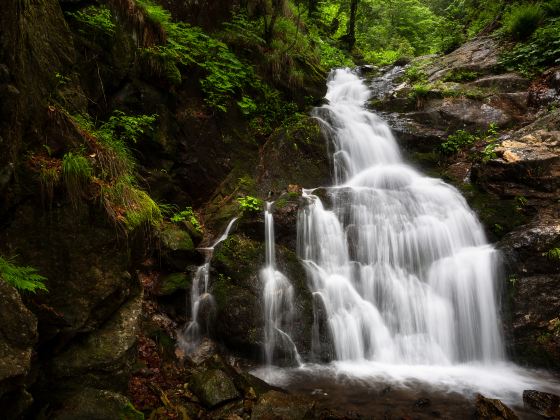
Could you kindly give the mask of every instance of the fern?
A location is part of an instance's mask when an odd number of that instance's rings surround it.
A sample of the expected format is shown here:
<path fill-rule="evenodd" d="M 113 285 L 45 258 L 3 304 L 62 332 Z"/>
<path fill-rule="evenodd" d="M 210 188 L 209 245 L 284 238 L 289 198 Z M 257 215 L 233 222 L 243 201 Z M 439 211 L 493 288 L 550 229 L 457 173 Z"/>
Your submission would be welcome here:
<path fill-rule="evenodd" d="M 47 279 L 39 274 L 35 268 L 27 266 L 16 266 L 9 260 L 0 257 L 0 278 L 20 291 L 28 291 L 34 293 L 38 290 L 47 291 L 44 281 Z"/>

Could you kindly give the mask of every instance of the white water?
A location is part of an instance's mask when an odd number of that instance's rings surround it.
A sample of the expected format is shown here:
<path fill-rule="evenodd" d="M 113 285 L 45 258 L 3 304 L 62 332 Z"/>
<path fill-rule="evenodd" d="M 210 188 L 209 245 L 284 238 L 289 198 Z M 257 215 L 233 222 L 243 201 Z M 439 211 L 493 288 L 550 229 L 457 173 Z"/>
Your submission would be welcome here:
<path fill-rule="evenodd" d="M 407 388 L 427 387 L 434 390 L 471 394 L 477 392 L 514 404 L 520 404 L 523 389 L 536 389 L 558 393 L 560 383 L 545 372 L 525 370 L 506 361 L 501 336 L 496 282 L 499 278 L 499 257 L 495 249 L 488 244 L 481 226 L 461 195 L 453 188 L 440 180 L 423 176 L 403 161 L 391 131 L 385 122 L 363 107 L 371 92 L 350 69 L 333 71 L 328 83 L 328 104 L 316 110 L 315 114 L 334 145 L 333 162 L 336 185 L 319 192 L 315 190 L 303 191 L 310 204 L 298 216 L 298 252 L 306 266 L 316 314 L 323 313 L 333 342 L 335 360 L 329 365 L 306 364 L 299 369 L 257 369 L 254 374 L 281 387 L 295 384 L 309 372 L 338 378 L 348 376 L 370 384 L 381 383 Z M 315 319 L 312 348 L 319 353 L 321 344 Z M 328 196 L 328 210 L 318 196 Z"/>
<path fill-rule="evenodd" d="M 211 260 L 213 256 L 214 250 L 217 245 L 227 239 L 229 233 L 237 218 L 233 218 L 229 223 L 223 234 L 209 247 L 198 249 L 205 253 L 205 263 L 197 268 L 193 280 L 190 297 L 191 307 L 190 306 L 191 320 L 179 335 L 179 344 L 188 355 L 198 348 L 203 332 L 200 324 L 199 313 L 201 305 L 205 304 L 210 306 L 214 306 L 214 298 L 208 291 L 210 267 Z"/>
<path fill-rule="evenodd" d="M 276 355 L 279 349 L 288 350 L 293 360 L 300 366 L 301 360 L 295 344 L 291 338 L 291 329 L 293 321 L 293 302 L 294 292 L 293 287 L 285 275 L 276 269 L 274 223 L 273 219 L 272 202 L 267 202 L 264 213 L 265 223 L 265 266 L 259 274 L 263 285 L 265 333 L 265 361 L 268 366 L 272 365 L 277 359 Z"/>
<path fill-rule="evenodd" d="M 393 364 L 451 365 L 471 361 L 490 363 L 503 359 L 495 286 L 498 266 L 498 254 L 487 242 L 481 226 L 461 195 L 452 187 L 439 180 L 423 176 L 403 161 L 396 142 L 386 123 L 363 107 L 371 93 L 358 77 L 348 70 L 336 70 L 328 83 L 328 104 L 318 109 L 315 115 L 320 119 L 335 147 L 333 156 L 336 186 L 327 190 L 333 205 L 329 211 L 312 191 L 304 192 L 310 204 L 299 216 L 299 254 L 306 264 L 313 291 L 320 297 L 325 308 L 337 361 L 370 361 Z"/>

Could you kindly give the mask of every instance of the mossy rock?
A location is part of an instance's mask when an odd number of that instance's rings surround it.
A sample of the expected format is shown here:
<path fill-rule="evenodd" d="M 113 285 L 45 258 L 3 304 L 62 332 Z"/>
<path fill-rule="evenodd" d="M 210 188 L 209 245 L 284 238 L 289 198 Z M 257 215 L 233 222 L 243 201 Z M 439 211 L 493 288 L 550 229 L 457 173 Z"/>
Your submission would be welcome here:
<path fill-rule="evenodd" d="M 159 236 L 162 242 L 162 245 L 172 251 L 193 251 L 195 248 L 193 241 L 191 237 L 187 231 L 182 229 L 174 224 L 168 224 L 160 231 Z"/>
<path fill-rule="evenodd" d="M 144 420 L 144 416 L 140 411 L 136 410 L 132 404 L 125 396 L 111 391 L 89 388 L 85 388 L 77 392 L 66 397 L 62 402 L 60 408 L 56 410 L 51 418 L 54 420 L 73 420 L 77 419 L 100 420 L 112 419 L 131 420 Z"/>
<path fill-rule="evenodd" d="M 191 286 L 191 280 L 187 274 L 182 272 L 175 273 L 169 274 L 160 279 L 160 283 L 157 292 L 158 296 L 166 296 L 171 295 L 180 290 L 189 290 Z"/>
<path fill-rule="evenodd" d="M 193 375 L 189 384 L 192 391 L 200 400 L 205 406 L 211 408 L 223 403 L 240 398 L 240 395 L 234 384 L 233 379 L 222 370 L 218 369 L 212 369 L 199 372 Z"/>

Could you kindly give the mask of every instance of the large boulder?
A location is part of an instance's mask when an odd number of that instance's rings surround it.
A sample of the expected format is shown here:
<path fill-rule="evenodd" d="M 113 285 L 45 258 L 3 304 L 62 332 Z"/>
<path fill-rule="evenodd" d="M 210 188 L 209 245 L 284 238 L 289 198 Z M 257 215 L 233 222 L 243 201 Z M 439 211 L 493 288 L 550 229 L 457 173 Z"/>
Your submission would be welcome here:
<path fill-rule="evenodd" d="M 144 415 L 135 409 L 129 400 L 121 394 L 105 390 L 101 390 L 92 388 L 85 388 L 68 395 L 53 412 L 50 418 L 54 420 L 75 420 L 79 419 L 96 420 L 118 419 L 135 420 L 144 420 Z"/>
<path fill-rule="evenodd" d="M 31 404 L 32 399 L 25 389 L 27 378 L 30 372 L 33 350 L 37 340 L 37 319 L 24 305 L 18 292 L 0 278 L 0 326 L 0 405 L 3 409 L 3 414 L 9 418 L 17 418 L 26 407 Z"/>
<path fill-rule="evenodd" d="M 192 377 L 190 383 L 190 388 L 194 393 L 206 407 L 211 408 L 228 401 L 241 397 L 230 377 L 223 371 L 219 369 L 212 369 L 195 373 Z"/>
<path fill-rule="evenodd" d="M 475 418 L 478 420 L 519 420 L 518 416 L 507 406 L 497 399 L 490 399 L 478 394 L 476 397 L 476 411 Z"/>
<path fill-rule="evenodd" d="M 46 371 L 46 381 L 52 381 L 56 378 L 55 382 L 63 388 L 82 385 L 95 386 L 108 389 L 121 390 L 125 388 L 128 381 L 128 377 L 135 359 L 135 352 L 142 308 L 143 295 L 139 294 L 128 301 L 104 324 L 94 331 L 76 340 L 60 354 L 54 357 Z"/>
<path fill-rule="evenodd" d="M 525 390 L 523 393 L 523 399 L 525 407 L 548 419 L 556 419 L 560 418 L 560 396 L 544 392 L 540 392 L 535 390 Z"/>

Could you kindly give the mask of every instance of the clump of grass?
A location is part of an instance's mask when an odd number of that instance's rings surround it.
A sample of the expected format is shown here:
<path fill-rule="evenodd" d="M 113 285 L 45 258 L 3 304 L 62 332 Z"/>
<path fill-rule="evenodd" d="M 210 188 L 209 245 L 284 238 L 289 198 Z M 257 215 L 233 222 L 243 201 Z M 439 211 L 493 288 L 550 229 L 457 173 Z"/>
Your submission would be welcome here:
<path fill-rule="evenodd" d="M 0 256 L 0 278 L 20 291 L 25 291 L 35 293 L 38 291 L 47 291 L 47 287 L 44 283 L 47 279 L 38 273 L 37 269 L 27 266 L 18 266 L 13 263 L 13 260 L 7 259 Z"/>
<path fill-rule="evenodd" d="M 115 111 L 108 121 L 96 127 L 88 115 L 76 116 L 71 117 L 77 128 L 81 131 L 91 150 L 90 158 L 94 165 L 84 169 L 84 160 L 89 164 L 88 158 L 68 153 L 63 161 L 63 177 L 67 171 L 71 186 L 78 185 L 78 190 L 82 187 L 81 180 L 87 179 L 98 188 L 98 192 L 102 204 L 110 220 L 127 231 L 132 231 L 142 226 L 158 226 L 162 219 L 162 210 L 150 196 L 138 186 L 135 167 L 135 162 L 129 145 L 137 141 L 151 130 L 157 115 L 146 115 L 132 116 L 120 111 Z"/>
<path fill-rule="evenodd" d="M 93 173 L 92 167 L 88 159 L 83 156 L 70 152 L 65 154 L 62 161 L 62 176 L 68 191 L 69 197 L 73 207 L 77 208 L 80 199 L 87 184 Z"/>
<path fill-rule="evenodd" d="M 524 40 L 530 37 L 535 31 L 545 18 L 545 14 L 540 3 L 530 3 L 526 4 L 519 4 L 511 6 L 504 15 L 502 23 L 502 32 L 508 36 L 515 40 Z"/>
<path fill-rule="evenodd" d="M 111 220 L 117 224 L 124 226 L 126 230 L 132 231 L 142 226 L 148 226 L 157 227 L 163 219 L 161 210 L 155 201 L 144 191 L 137 187 L 134 178 L 124 176 L 113 183 L 101 186 L 101 198 L 105 209 Z"/>
<path fill-rule="evenodd" d="M 424 83 L 417 83 L 413 85 L 409 94 L 409 98 L 416 100 L 416 104 L 417 108 L 421 108 L 424 104 L 424 100 L 427 98 L 432 88 L 430 84 Z"/>

